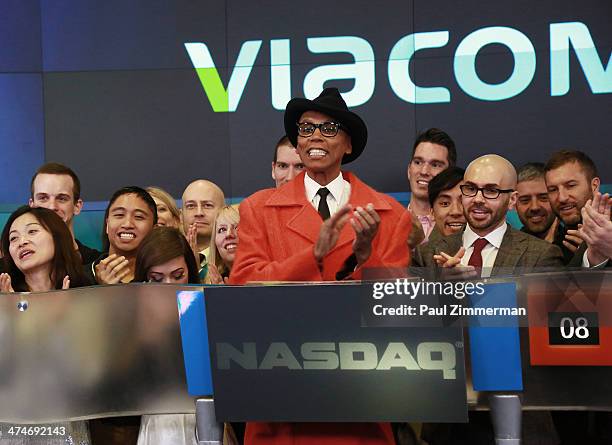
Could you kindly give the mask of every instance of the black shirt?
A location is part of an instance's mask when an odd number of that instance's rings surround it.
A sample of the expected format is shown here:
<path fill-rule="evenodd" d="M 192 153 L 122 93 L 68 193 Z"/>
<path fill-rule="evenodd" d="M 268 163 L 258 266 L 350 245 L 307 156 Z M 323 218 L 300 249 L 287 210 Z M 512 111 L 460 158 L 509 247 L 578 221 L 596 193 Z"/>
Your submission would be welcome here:
<path fill-rule="evenodd" d="M 91 281 L 94 286 L 97 282 L 94 271 L 95 267 L 99 262 L 108 257 L 108 252 L 104 252 L 106 253 L 101 253 L 91 261 L 83 264 L 83 271 L 87 279 Z"/>
<path fill-rule="evenodd" d="M 553 244 L 558 246 L 562 251 L 564 259 L 564 263 L 566 266 L 571 264 L 582 265 L 581 258 L 584 253 L 584 249 L 579 249 L 574 252 L 567 248 L 563 243 L 566 234 L 568 230 L 572 229 L 573 230 L 577 229 L 577 226 L 567 226 L 561 222 L 560 222 L 554 237 Z M 580 257 L 580 261 L 581 262 L 577 263 L 579 255 Z"/>
<path fill-rule="evenodd" d="M 83 244 L 78 240 L 75 239 L 77 246 L 78 251 L 81 257 L 82 263 L 84 265 L 94 262 L 97 259 L 102 255 L 102 253 Z"/>

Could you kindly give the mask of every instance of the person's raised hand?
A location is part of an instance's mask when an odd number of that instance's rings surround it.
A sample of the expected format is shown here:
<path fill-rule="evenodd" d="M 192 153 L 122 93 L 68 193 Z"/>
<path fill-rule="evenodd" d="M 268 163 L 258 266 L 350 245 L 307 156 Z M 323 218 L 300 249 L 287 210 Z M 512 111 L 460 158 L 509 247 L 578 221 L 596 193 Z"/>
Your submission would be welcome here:
<path fill-rule="evenodd" d="M 565 237 L 562 243 L 570 252 L 575 253 L 583 242 L 583 240 L 578 230 L 573 230 L 569 229 L 571 230 L 567 230 Z"/>
<path fill-rule="evenodd" d="M 356 234 L 355 240 L 352 247 L 359 266 L 367 261 L 371 254 L 372 248 L 372 242 L 377 233 L 381 220 L 379 215 L 374 209 L 374 205 L 370 203 L 365 208 L 357 207 L 354 212 L 350 221 L 353 228 Z"/>
<path fill-rule="evenodd" d="M 351 217 L 351 212 L 352 208 L 349 203 L 341 208 L 333 215 L 325 221 L 323 223 L 320 228 L 319 235 L 313 249 L 314 256 L 318 263 L 321 264 L 323 259 L 335 246 L 339 238 L 341 230 Z"/>
<path fill-rule="evenodd" d="M 118 284 L 122 279 L 130 274 L 129 266 L 129 261 L 123 256 L 117 256 L 116 254 L 112 254 L 101 261 L 95 266 L 96 280 L 99 284 Z"/>
<path fill-rule="evenodd" d="M 0 274 L 0 293 L 12 293 L 15 291 L 14 290 L 11 283 L 11 278 L 9 274 L 7 273 L 4 273 Z"/>
<path fill-rule="evenodd" d="M 412 228 L 408 237 L 407 241 L 408 247 L 411 251 L 417 247 L 425 238 L 425 234 L 422 225 L 417 216 L 414 212 L 410 211 L 411 215 Z"/>
<path fill-rule="evenodd" d="M 209 263 L 208 266 L 208 277 L 211 285 L 212 284 L 225 284 L 225 281 L 222 276 L 219 272 L 217 267 L 213 264 Z"/>
<path fill-rule="evenodd" d="M 199 267 L 201 261 L 200 261 L 198 249 L 197 244 L 197 230 L 198 228 L 196 223 L 192 223 L 189 227 L 186 235 L 188 243 L 191 248 L 193 252 L 195 257 L 196 263 Z"/>
<path fill-rule="evenodd" d="M 595 265 L 599 264 L 612 257 L 612 222 L 610 219 L 610 213 L 612 205 L 612 199 L 608 194 L 602 195 L 596 191 L 593 201 L 588 201 L 581 211 L 583 224 L 578 229 L 578 234 L 587 244 L 588 248 L 587 253 L 590 264 Z"/>
<path fill-rule="evenodd" d="M 478 274 L 474 266 L 465 266 L 461 265 L 461 261 L 465 254 L 466 250 L 464 247 L 461 247 L 456 254 L 452 256 L 444 252 L 434 255 L 433 257 L 439 267 L 443 269 L 441 278 L 446 279 L 468 279 L 476 277 Z"/>

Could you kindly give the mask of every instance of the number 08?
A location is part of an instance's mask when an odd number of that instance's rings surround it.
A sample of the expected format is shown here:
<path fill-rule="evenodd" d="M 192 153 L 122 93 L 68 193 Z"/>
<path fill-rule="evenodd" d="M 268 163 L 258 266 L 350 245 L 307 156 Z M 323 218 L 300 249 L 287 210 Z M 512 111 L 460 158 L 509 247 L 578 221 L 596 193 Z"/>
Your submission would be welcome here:
<path fill-rule="evenodd" d="M 580 317 L 576 318 L 574 326 L 574 320 L 569 317 L 563 317 L 560 322 L 560 333 L 563 338 L 570 339 L 574 337 L 574 336 L 580 339 L 584 339 L 589 337 L 588 320 L 584 317 Z"/>

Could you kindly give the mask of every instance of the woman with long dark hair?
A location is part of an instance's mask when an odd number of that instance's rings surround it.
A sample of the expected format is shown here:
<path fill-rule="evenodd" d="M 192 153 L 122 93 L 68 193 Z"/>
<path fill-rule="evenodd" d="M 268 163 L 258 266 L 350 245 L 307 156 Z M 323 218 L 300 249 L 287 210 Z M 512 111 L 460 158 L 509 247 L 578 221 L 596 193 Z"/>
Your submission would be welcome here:
<path fill-rule="evenodd" d="M 1 250 L 3 254 L 4 269 L 6 272 L 0 275 L 0 292 L 48 291 L 82 286 L 90 284 L 83 273 L 80 258 L 73 246 L 73 241 L 68 227 L 56 213 L 46 208 L 32 208 L 28 206 L 22 206 L 11 214 L 3 230 L 1 237 Z"/>
<path fill-rule="evenodd" d="M 145 237 L 140 245 L 136 254 L 134 281 L 171 284 L 199 284 L 198 269 L 193 252 L 187 241 L 177 228 L 160 226 L 155 228 Z M 138 438 L 138 445 L 163 445 L 169 443 L 180 445 L 197 445 L 193 432 L 195 428 L 195 416 L 191 414 L 158 414 L 156 415 L 143 415 L 141 419 L 140 430 Z M 169 317 L 177 318 L 177 312 L 159 312 L 159 306 L 148 309 L 146 326 L 151 324 L 151 320 L 155 320 L 155 325 L 165 325 L 155 318 L 167 319 Z M 165 335 L 160 337 L 169 337 Z"/>
<path fill-rule="evenodd" d="M 80 254 L 74 248 L 72 235 L 64 222 L 54 211 L 44 208 L 33 208 L 23 205 L 11 214 L 4 228 L 0 239 L 3 267 L 7 272 L 0 274 L 0 292 L 41 292 L 78 287 L 90 284 L 83 273 Z M 89 429 L 86 421 L 75 421 L 58 424 L 65 429 L 67 435 L 78 441 L 82 439 L 89 441 Z M 27 440 L 8 441 L 7 445 L 14 443 L 31 443 Z"/>
<path fill-rule="evenodd" d="M 193 252 L 186 239 L 177 228 L 167 227 L 156 227 L 147 235 L 140 245 L 136 255 L 136 259 L 134 279 L 135 282 L 152 282 L 182 284 L 199 284 L 198 269 Z"/>

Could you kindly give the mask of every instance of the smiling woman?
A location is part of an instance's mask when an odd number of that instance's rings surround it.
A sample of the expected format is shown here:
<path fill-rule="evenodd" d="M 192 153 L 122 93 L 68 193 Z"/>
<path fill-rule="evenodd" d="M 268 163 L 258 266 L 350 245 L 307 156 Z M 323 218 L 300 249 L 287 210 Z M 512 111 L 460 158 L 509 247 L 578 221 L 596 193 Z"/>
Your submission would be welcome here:
<path fill-rule="evenodd" d="M 210 284 L 223 284 L 227 279 L 231 271 L 239 244 L 238 229 L 240 218 L 238 210 L 235 206 L 225 206 L 219 212 L 213 226 L 214 241 L 211 245 L 210 250 L 210 256 L 209 271 L 205 279 L 205 283 Z"/>
<path fill-rule="evenodd" d="M 0 280 L 0 291 L 4 292 L 21 291 L 47 291 L 90 284 L 83 275 L 81 267 L 81 260 L 73 245 L 72 237 L 67 226 L 57 214 L 50 210 L 43 208 L 31 208 L 27 206 L 22 206 L 12 213 L 5 226 L 1 238 L 1 251 L 6 253 L 2 259 L 6 271 Z"/>

